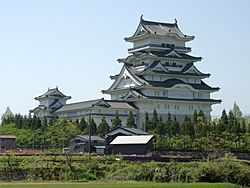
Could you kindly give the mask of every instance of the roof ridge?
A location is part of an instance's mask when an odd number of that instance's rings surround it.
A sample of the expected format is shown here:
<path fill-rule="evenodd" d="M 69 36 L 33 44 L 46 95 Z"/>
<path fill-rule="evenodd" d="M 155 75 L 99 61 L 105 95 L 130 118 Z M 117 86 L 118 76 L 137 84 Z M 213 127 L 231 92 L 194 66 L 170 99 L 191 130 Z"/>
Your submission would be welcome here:
<path fill-rule="evenodd" d="M 143 19 L 143 14 L 141 17 L 141 23 L 145 22 L 146 23 L 159 24 L 169 26 L 177 26 L 177 25 L 176 21 L 175 23 L 159 22 L 157 21 L 147 20 Z"/>

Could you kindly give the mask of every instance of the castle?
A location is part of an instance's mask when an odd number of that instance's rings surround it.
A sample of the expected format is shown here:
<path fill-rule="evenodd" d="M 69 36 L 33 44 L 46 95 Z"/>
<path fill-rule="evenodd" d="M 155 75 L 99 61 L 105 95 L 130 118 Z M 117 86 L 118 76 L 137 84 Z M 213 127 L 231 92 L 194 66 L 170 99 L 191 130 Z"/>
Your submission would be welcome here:
<path fill-rule="evenodd" d="M 194 36 L 190 36 L 183 33 L 179 28 L 176 19 L 174 23 L 165 23 L 144 20 L 141 16 L 138 27 L 133 35 L 125 38 L 125 41 L 133 44 L 132 48 L 128 49 L 129 55 L 125 58 L 118 59 L 118 62 L 122 64 L 122 68 L 119 74 L 109 77 L 115 82 L 106 90 L 101 91 L 111 96 L 111 100 L 101 99 L 66 104 L 66 101 L 71 98 L 60 92 L 58 88 L 50 89 L 44 94 L 36 98 L 40 103 L 38 107 L 30 111 L 40 118 L 45 117 L 49 118 L 54 117 L 76 119 L 87 118 L 90 114 L 98 125 L 104 115 L 110 127 L 117 111 L 122 122 L 122 126 L 126 124 L 126 120 L 131 110 L 136 120 L 137 126 L 141 127 L 144 121 L 146 112 L 151 116 L 154 109 L 156 109 L 158 115 L 165 120 L 169 113 L 176 116 L 177 119 L 181 121 L 186 115 L 191 116 L 196 111 L 202 111 L 209 120 L 211 118 L 210 114 L 212 110 L 211 106 L 222 101 L 210 98 L 210 94 L 219 90 L 219 87 L 212 87 L 206 84 L 203 79 L 208 78 L 211 74 L 202 73 L 196 68 L 195 63 L 201 61 L 202 57 L 195 57 L 188 54 L 192 49 L 185 44 L 194 39 Z"/>

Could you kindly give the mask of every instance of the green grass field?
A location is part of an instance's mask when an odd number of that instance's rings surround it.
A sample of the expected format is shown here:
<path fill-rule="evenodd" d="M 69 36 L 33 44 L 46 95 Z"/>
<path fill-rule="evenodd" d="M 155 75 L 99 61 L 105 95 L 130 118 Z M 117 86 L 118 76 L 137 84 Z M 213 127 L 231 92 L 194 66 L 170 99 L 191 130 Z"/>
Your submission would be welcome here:
<path fill-rule="evenodd" d="M 183 187 L 192 188 L 236 188 L 240 187 L 232 184 L 224 183 L 162 183 L 142 182 L 126 182 L 118 183 L 114 182 L 112 183 L 85 183 L 79 184 L 59 183 L 47 183 L 49 184 L 43 183 L 39 184 L 39 183 L 0 183 L 0 187 L 3 188 L 185 188 Z"/>

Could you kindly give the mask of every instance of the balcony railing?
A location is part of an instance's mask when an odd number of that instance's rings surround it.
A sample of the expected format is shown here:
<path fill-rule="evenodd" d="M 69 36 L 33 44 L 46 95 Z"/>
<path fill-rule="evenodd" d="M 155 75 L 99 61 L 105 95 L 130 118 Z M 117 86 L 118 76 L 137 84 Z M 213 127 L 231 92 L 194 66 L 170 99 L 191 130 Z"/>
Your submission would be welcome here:
<path fill-rule="evenodd" d="M 141 48 L 150 47 L 162 48 L 167 49 L 175 49 L 180 50 L 191 51 L 191 48 L 189 47 L 177 46 L 173 44 L 169 44 L 164 43 L 160 44 L 149 44 L 143 45 L 136 47 L 128 49 L 128 51 L 131 51 L 136 50 Z"/>

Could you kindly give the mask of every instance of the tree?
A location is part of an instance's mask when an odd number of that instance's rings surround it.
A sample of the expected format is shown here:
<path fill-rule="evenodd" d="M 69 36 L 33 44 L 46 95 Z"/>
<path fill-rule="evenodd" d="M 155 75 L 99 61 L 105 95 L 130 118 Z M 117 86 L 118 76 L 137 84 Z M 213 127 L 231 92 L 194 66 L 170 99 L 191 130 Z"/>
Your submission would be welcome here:
<path fill-rule="evenodd" d="M 246 133 L 247 132 L 246 123 L 245 119 L 243 119 L 241 123 L 241 133 Z"/>
<path fill-rule="evenodd" d="M 172 118 L 170 113 L 168 113 L 168 116 L 165 128 L 166 133 L 170 136 L 172 135 L 171 132 L 172 122 L 173 124 Z"/>
<path fill-rule="evenodd" d="M 79 125 L 80 121 L 79 123 L 79 119 L 76 119 L 75 121 L 76 125 Z"/>
<path fill-rule="evenodd" d="M 247 133 L 249 133 L 250 135 L 250 123 L 248 124 Z"/>
<path fill-rule="evenodd" d="M 203 112 L 201 111 L 199 111 L 197 115 L 197 119 L 195 125 L 194 123 L 195 136 L 197 137 L 201 137 L 206 136 L 206 135 L 208 131 L 208 125 L 207 120 Z"/>
<path fill-rule="evenodd" d="M 185 116 L 180 128 L 181 135 L 193 137 L 194 135 L 194 127 L 189 117 L 187 116 Z"/>
<path fill-rule="evenodd" d="M 221 117 L 219 121 L 218 128 L 217 128 L 219 133 L 221 133 L 225 131 L 228 131 L 229 133 L 229 127 L 228 123 L 229 123 L 227 114 L 225 108 L 222 112 L 222 113 Z"/>
<path fill-rule="evenodd" d="M 127 119 L 126 126 L 129 127 L 136 127 L 135 122 L 134 116 L 131 110 L 129 111 L 129 115 Z"/>
<path fill-rule="evenodd" d="M 236 119 L 234 115 L 232 110 L 230 110 L 228 114 L 228 132 L 233 133 L 234 132 L 236 127 L 235 128 L 236 123 Z"/>
<path fill-rule="evenodd" d="M 174 136 L 176 136 L 180 134 L 180 126 L 178 121 L 177 120 L 175 115 L 174 114 L 174 119 L 171 124 L 170 130 L 170 134 Z"/>
<path fill-rule="evenodd" d="M 97 128 L 97 131 L 98 135 L 103 136 L 109 132 L 110 128 L 107 122 L 106 121 L 104 115 L 101 121 L 101 122 Z"/>
<path fill-rule="evenodd" d="M 161 136 L 164 136 L 166 133 L 165 125 L 162 120 L 162 118 L 160 118 L 157 122 L 156 128 L 154 129 L 155 133 Z"/>
<path fill-rule="evenodd" d="M 151 121 L 150 123 L 148 112 L 146 112 L 145 115 L 145 127 L 146 129 L 144 130 L 149 131 L 151 130 Z"/>
<path fill-rule="evenodd" d="M 120 120 L 119 116 L 118 111 L 116 111 L 115 118 L 116 119 L 113 119 L 112 125 L 112 129 L 116 129 L 117 127 L 121 126 L 122 121 Z"/>
<path fill-rule="evenodd" d="M 57 121 L 56 119 L 53 125 L 54 126 L 48 126 L 45 132 L 45 140 L 48 146 L 55 148 L 62 148 L 68 145 L 69 140 L 80 134 L 80 130 L 79 129 L 76 125 L 75 123 L 65 119 L 58 119 Z"/>
<path fill-rule="evenodd" d="M 40 128 L 42 125 L 40 118 L 39 118 L 34 115 L 31 122 L 31 129 L 35 129 L 33 130 Z"/>
<path fill-rule="evenodd" d="M 156 109 L 154 108 L 151 122 L 151 128 L 153 131 L 156 127 L 158 122 L 158 118 Z"/>
<path fill-rule="evenodd" d="M 78 125 L 80 131 L 83 133 L 83 132 L 87 132 L 86 127 L 87 129 L 87 123 L 84 118 L 85 117 L 82 117 Z"/>
<path fill-rule="evenodd" d="M 242 117 L 242 113 L 239 107 L 236 103 L 237 102 L 234 102 L 233 109 L 232 111 L 236 119 L 240 119 Z"/>
<path fill-rule="evenodd" d="M 195 110 L 193 114 L 193 123 L 196 124 L 197 122 L 198 114 L 196 110 Z"/>
<path fill-rule="evenodd" d="M 89 130 L 91 135 L 95 135 L 97 132 L 97 126 L 94 120 L 90 115 L 89 118 L 87 126 L 88 133 L 89 135 Z"/>

